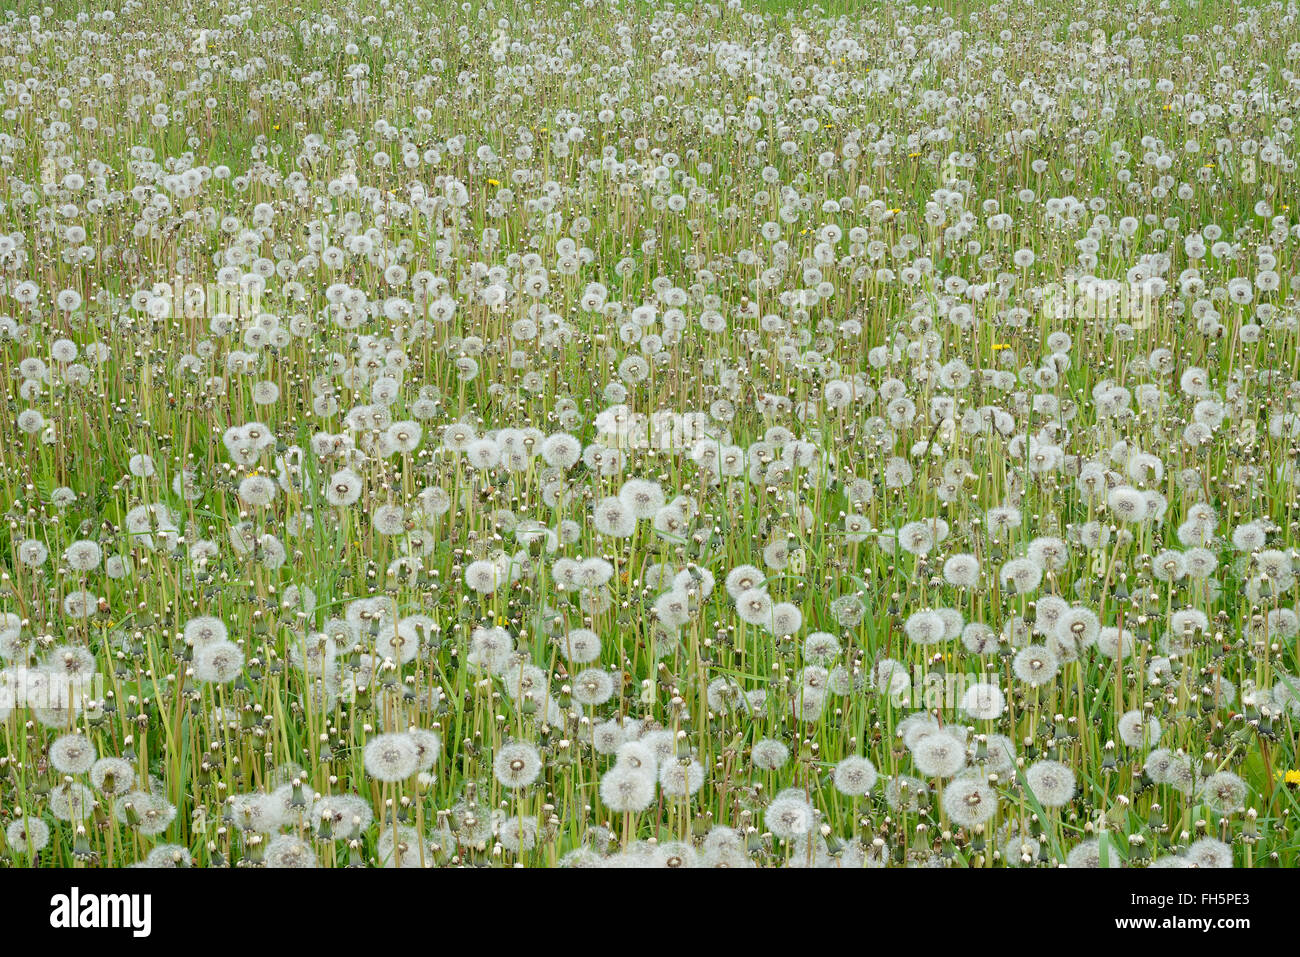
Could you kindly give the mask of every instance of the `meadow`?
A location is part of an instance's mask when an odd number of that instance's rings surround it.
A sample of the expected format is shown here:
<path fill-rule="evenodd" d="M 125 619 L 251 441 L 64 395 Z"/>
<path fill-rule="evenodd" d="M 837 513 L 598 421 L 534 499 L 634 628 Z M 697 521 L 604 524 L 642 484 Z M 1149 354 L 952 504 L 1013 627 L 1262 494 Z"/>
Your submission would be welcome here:
<path fill-rule="evenodd" d="M 12 867 L 1293 867 L 1300 863 L 1300 614 L 1300 192 L 1291 149 L 1300 102 L 1300 9 L 1291 2 L 710 2 L 81 0 L 16 0 L 0 16 L 0 369 L 9 385 L 0 438 L 0 862 Z"/>

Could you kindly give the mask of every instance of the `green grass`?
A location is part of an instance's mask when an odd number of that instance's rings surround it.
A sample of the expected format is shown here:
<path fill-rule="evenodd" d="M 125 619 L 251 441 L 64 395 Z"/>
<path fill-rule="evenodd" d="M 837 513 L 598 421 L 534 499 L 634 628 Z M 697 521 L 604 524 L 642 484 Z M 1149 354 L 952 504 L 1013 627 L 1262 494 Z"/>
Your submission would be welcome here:
<path fill-rule="evenodd" d="M 1300 356 L 1296 326 L 1294 172 L 1243 152 L 1244 140 L 1290 148 L 1285 81 L 1295 29 L 1273 32 L 1224 5 L 1179 3 L 1079 10 L 1070 5 L 788 3 L 704 4 L 404 4 L 384 13 L 323 0 L 293 10 L 259 7 L 243 25 L 151 1 L 104 22 L 99 5 L 19 0 L 6 28 L 39 81 L 29 104 L 9 93 L 0 180 L 0 233 L 23 238 L 0 284 L 0 365 L 12 384 L 3 430 L 0 604 L 9 670 L 89 652 L 104 695 L 76 713 L 0 710 L 0 826 L 38 817 L 53 833 L 43 850 L 0 841 L 6 864 L 113 866 L 182 856 L 197 865 L 258 864 L 308 850 L 323 865 L 391 863 L 394 834 L 405 862 L 550 866 L 623 853 L 721 862 L 1003 866 L 1010 837 L 1029 839 L 1040 867 L 1097 853 L 1135 867 L 1221 837 L 1238 866 L 1295 866 L 1297 641 L 1289 622 L 1300 536 L 1293 427 Z M 587 460 L 557 471 L 537 455 L 480 469 L 443 444 L 444 426 L 565 432 L 597 445 L 596 414 L 624 400 L 636 412 L 709 410 L 717 446 L 744 450 L 742 474 L 714 476 L 682 450 L 631 450 L 613 475 Z M 890 806 L 884 780 L 922 774 L 904 722 L 920 710 L 967 735 L 967 768 L 984 777 L 997 766 L 982 736 L 1006 735 L 1023 761 L 987 780 L 998 809 L 983 826 L 942 801 L 952 775 L 929 776 L 922 808 Z M 149 318 L 130 297 L 179 273 L 208 284 L 226 262 L 245 275 L 259 258 L 275 266 L 263 304 L 288 337 L 250 346 L 251 316 Z M 593 727 L 617 718 L 666 735 L 705 779 L 687 801 L 664 794 L 625 814 L 599 788 L 625 763 L 593 745 Z M 1036 690 L 1012 672 L 1047 595 L 1084 605 L 1135 641 L 1120 664 L 1091 648 Z M 1139 263 L 1156 264 L 1170 285 L 1149 322 L 1110 314 L 1050 317 L 1035 294 L 1082 273 L 1123 281 Z M 680 531 L 601 535 L 591 509 L 631 477 L 651 479 L 682 506 Z M 873 678 L 885 658 L 911 676 L 975 675 L 1007 693 L 1005 713 L 977 720 L 952 696 L 895 704 Z M 1165 517 L 1129 525 L 1074 482 L 1081 461 L 1164 496 Z M 803 619 L 789 634 L 743 622 L 723 580 L 749 563 Z M 365 765 L 368 741 L 415 727 L 440 735 L 435 764 L 383 783 Z M 131 764 L 137 790 L 124 801 L 50 753 L 70 733 Z M 424 426 L 416 450 L 381 455 L 374 430 L 354 419 L 381 372 L 397 381 L 388 416 Z M 1203 504 L 1215 507 L 1210 576 L 1162 581 L 1155 556 L 1190 546 L 1178 528 Z M 939 607 L 1013 637 L 979 652 L 955 637 L 922 646 L 906 634 L 912 615 Z M 1155 780 L 1143 769 L 1151 747 L 1120 741 L 1119 718 L 1136 708 L 1161 722 L 1160 746 L 1187 758 L 1187 776 Z M 229 681 L 212 680 L 184 628 L 201 615 L 221 619 L 244 660 Z M 1021 594 L 998 571 L 1046 535 L 1065 541 L 1064 565 Z M 321 833 L 312 795 L 358 794 L 371 810 L 357 834 Z M 690 616 L 669 636 L 656 621 L 660 565 L 686 573 Z M 1072 768 L 1077 792 L 1060 807 L 1044 807 L 1025 772 L 1044 758 Z M 791 789 L 811 803 L 827 841 L 786 836 L 770 807 Z M 511 741 L 533 744 L 544 767 L 528 788 L 506 787 L 492 760 Z M 428 310 L 410 282 L 422 270 L 444 279 L 457 313 L 416 333 Z M 467 586 L 466 569 L 501 552 L 525 573 L 487 595 Z M 833 771 L 852 754 L 869 757 L 882 779 L 865 797 L 841 792 Z M 559 561 L 603 558 L 612 576 L 586 595 L 565 586 Z M 251 475 L 280 476 L 295 449 L 303 472 L 260 506 L 238 490 Z M 474 664 L 472 634 L 503 627 L 521 658 Z M 382 662 L 389 628 L 429 620 L 411 660 Z M 63 551 L 88 539 L 130 570 L 70 570 Z M 1207 800 L 1202 779 L 1222 770 L 1241 776 L 1240 807 Z M 569 661 L 557 636 L 583 627 L 602 639 L 595 661 Z M 943 520 L 949 534 L 925 550 L 895 544 L 908 523 Z M 261 422 L 271 444 L 239 461 L 222 435 Z M 238 809 L 275 791 L 287 804 L 263 834 Z M 505 816 L 537 822 L 537 845 L 517 853 L 501 841 Z M 330 505 L 327 489 L 347 464 L 365 486 L 355 506 Z M 166 176 L 222 164 L 233 176 L 180 194 Z M 613 691 L 594 706 L 574 696 L 579 672 L 602 669 Z M 1190 255 L 1185 240 L 1213 222 L 1236 248 Z M 978 585 L 952 584 L 943 565 L 954 554 L 979 557 Z M 336 322 L 337 283 L 359 291 L 373 312 Z M 300 660 L 321 633 L 345 634 L 322 672 Z M 1228 282 L 1264 273 L 1263 245 L 1278 279 L 1233 302 Z M 379 597 L 397 611 L 348 631 L 338 621 Z M 779 769 L 754 765 L 753 746 L 771 737 L 790 749 Z M 132 529 L 127 516 L 165 504 L 175 529 Z M 1208 616 L 1204 632 L 1169 635 L 1171 616 L 1190 607 Z M 1158 456 L 1160 478 L 1127 474 L 1129 447 Z M 1010 502 L 1024 521 L 991 538 L 988 510 Z M 1179 385 L 1191 367 L 1203 369 L 1219 409 Z M 1259 546 L 1236 548 L 1232 533 L 1254 520 L 1272 523 Z M 842 649 L 823 662 L 804 647 L 811 633 L 831 632 Z M 62 338 L 77 344 L 84 383 L 51 354 Z M 567 536 L 553 551 L 531 544 L 523 521 Z M 623 312 L 607 316 L 582 300 L 597 281 Z M 348 436 L 359 456 L 314 448 L 319 432 Z M 92 788 L 80 814 L 60 804 L 67 781 Z M 969 385 L 940 377 L 926 360 L 966 363 Z M 756 458 L 806 455 L 786 470 L 748 473 Z M 1105 383 L 1129 390 L 1129 415 L 1106 409 Z M 149 805 L 175 816 L 155 834 L 136 818 Z M 381 505 L 401 505 L 405 527 L 383 535 Z M 970 415 L 996 407 L 1010 424 L 984 431 Z M 662 191 L 648 178 L 671 152 L 679 161 Z M 526 663 L 540 668 L 532 695 L 512 693 Z M 446 196 L 449 178 L 465 186 L 464 207 L 420 199 Z M 1043 443 L 1064 458 L 1040 473 L 1030 457 Z M 620 328 L 641 304 L 656 306 L 643 331 Z M 744 853 L 715 848 L 721 826 L 737 830 Z M 447 511 L 424 511 L 419 491 L 445 491 Z M 50 551 L 36 567 L 17 558 L 32 540 Z M 49 6 L 42 37 L 16 24 Z M 320 265 L 322 223 L 341 263 Z M 63 605 L 85 591 L 94 610 L 81 618 Z M 827 403 L 827 386 L 857 392 L 842 409 Z M 491 53 L 503 17 L 517 46 Z M 1264 92 L 1236 115 L 1207 109 Z M 492 281 L 507 291 L 497 306 L 475 297 Z M 172 488 L 184 469 L 196 477 L 193 499 Z M 136 454 L 152 456 L 157 476 L 132 474 Z M 1201 691 L 1222 678 L 1235 688 L 1227 701 Z M 1053 332 L 1071 337 L 1051 375 Z M 230 369 L 237 352 L 255 353 L 253 372 Z M 35 356 L 54 370 L 48 379 L 20 367 Z M 586 136 L 562 147 L 555 134 L 576 125 Z M 53 431 L 18 427 L 29 408 Z M 529 292 L 535 255 L 548 288 Z M 1200 440 L 1184 430 L 1223 416 Z M 726 683 L 756 698 L 737 708 Z M 716 577 L 706 596 L 690 569 Z M 285 599 L 310 588 L 311 608 Z"/>

